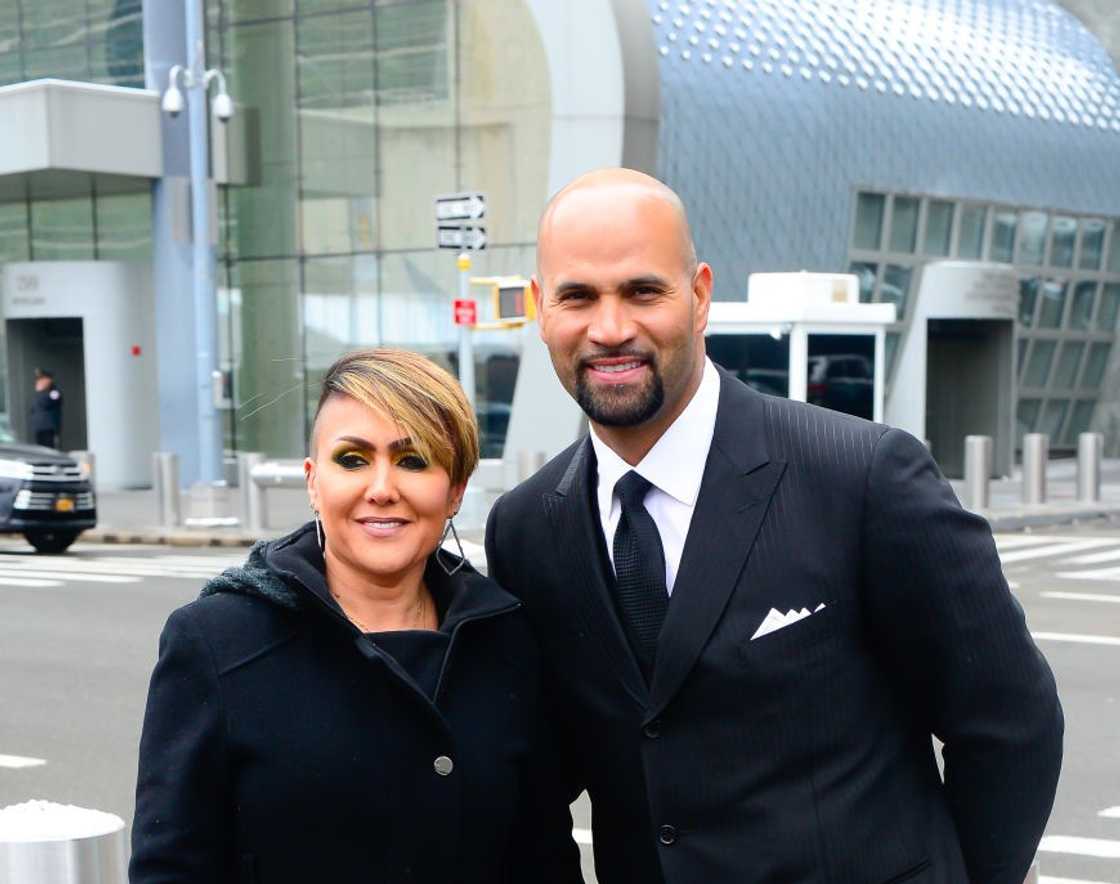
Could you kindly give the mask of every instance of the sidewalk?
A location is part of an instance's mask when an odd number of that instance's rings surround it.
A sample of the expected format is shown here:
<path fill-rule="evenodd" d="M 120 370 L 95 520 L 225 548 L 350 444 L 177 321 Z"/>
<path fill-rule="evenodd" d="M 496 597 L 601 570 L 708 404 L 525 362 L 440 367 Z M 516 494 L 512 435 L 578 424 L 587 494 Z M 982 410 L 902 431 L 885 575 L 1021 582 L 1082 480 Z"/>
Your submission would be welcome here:
<path fill-rule="evenodd" d="M 153 490 L 105 491 L 98 494 L 98 527 L 84 533 L 81 539 L 87 542 L 165 544 L 180 546 L 247 546 L 259 539 L 281 536 L 311 518 L 304 489 L 274 489 L 267 491 L 267 530 L 253 533 L 245 529 L 237 489 L 229 489 L 214 515 L 221 522 L 193 522 L 192 515 L 202 512 L 185 491 L 182 500 L 182 511 L 187 524 L 172 529 L 159 526 L 157 502 Z M 990 508 L 981 512 L 996 531 L 1011 531 L 1060 525 L 1093 520 L 1120 519 L 1120 459 L 1110 459 L 1102 463 L 1102 501 L 1094 505 L 1076 501 L 1076 461 L 1070 460 L 1051 462 L 1048 472 L 1048 503 L 1031 507 L 1021 503 L 1021 479 L 1018 474 L 1008 479 L 992 480 Z M 486 515 L 497 494 L 470 488 L 457 523 L 462 538 L 473 543 L 482 543 Z M 959 498 L 964 495 L 964 482 L 955 480 L 951 483 Z"/>

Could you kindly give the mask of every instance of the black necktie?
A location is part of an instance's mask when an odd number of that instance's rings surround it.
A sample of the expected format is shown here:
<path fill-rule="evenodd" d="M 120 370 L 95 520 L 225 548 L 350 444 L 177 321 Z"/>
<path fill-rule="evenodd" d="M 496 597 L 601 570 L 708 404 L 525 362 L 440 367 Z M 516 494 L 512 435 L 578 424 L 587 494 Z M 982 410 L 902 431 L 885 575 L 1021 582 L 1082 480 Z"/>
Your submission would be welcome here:
<path fill-rule="evenodd" d="M 668 597 L 665 580 L 665 564 L 663 548 L 657 526 L 643 504 L 644 497 L 653 485 L 634 471 L 630 471 L 614 486 L 621 502 L 621 515 L 613 540 L 617 601 L 624 626 L 647 681 L 651 678 L 658 636 L 666 615 Z"/>

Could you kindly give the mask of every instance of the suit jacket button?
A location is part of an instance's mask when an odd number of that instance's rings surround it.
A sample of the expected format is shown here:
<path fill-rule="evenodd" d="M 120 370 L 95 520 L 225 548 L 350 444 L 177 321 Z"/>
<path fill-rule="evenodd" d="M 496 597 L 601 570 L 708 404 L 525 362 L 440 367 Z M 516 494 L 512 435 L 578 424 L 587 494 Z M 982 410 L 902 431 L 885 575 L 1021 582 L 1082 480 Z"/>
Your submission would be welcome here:
<path fill-rule="evenodd" d="M 447 776 L 453 771 L 454 767 L 452 759 L 445 755 L 440 755 L 434 761 L 433 766 L 436 773 L 441 776 Z"/>
<path fill-rule="evenodd" d="M 659 830 L 659 840 L 664 845 L 672 845 L 677 840 L 677 831 L 673 825 L 662 825 Z"/>
<path fill-rule="evenodd" d="M 654 719 L 643 728 L 643 732 L 646 737 L 650 739 L 657 739 L 661 734 L 662 723 L 660 719 Z"/>

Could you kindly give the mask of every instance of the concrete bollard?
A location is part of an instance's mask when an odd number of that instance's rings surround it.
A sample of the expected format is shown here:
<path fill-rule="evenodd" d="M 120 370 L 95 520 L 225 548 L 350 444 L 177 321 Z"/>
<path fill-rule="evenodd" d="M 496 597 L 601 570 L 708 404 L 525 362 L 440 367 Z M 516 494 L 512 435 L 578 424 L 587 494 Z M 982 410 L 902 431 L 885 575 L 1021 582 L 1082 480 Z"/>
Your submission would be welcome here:
<path fill-rule="evenodd" d="M 91 487 L 95 487 L 95 456 L 92 451 L 82 450 L 67 452 L 77 463 L 83 475 L 89 482 Z"/>
<path fill-rule="evenodd" d="M 1047 497 L 1047 473 L 1049 453 L 1049 438 L 1047 434 L 1031 433 L 1025 435 L 1023 440 L 1022 489 L 1022 501 L 1027 504 L 1045 504 Z"/>
<path fill-rule="evenodd" d="M 965 437 L 964 468 L 966 506 L 973 510 L 984 510 L 990 507 L 990 479 L 992 464 L 993 441 L 991 437 L 980 435 L 970 435 Z"/>
<path fill-rule="evenodd" d="M 1103 449 L 1103 434 L 1086 432 L 1079 435 L 1078 444 L 1077 485 L 1077 497 L 1080 502 L 1096 503 L 1101 501 L 1101 465 Z"/>
<path fill-rule="evenodd" d="M 522 450 L 518 452 L 518 482 L 522 482 L 528 479 L 543 467 L 547 459 L 545 452 L 536 451 Z"/>
<path fill-rule="evenodd" d="M 179 459 L 177 454 L 170 452 L 154 452 L 153 457 L 153 484 L 156 492 L 158 513 L 158 523 L 163 527 L 176 527 L 182 523 L 181 508 Z"/>
<path fill-rule="evenodd" d="M 119 817 L 104 812 L 34 800 L 0 809 L 0 884 L 126 884 L 124 823 Z"/>
<path fill-rule="evenodd" d="M 265 454 L 258 452 L 239 452 L 238 457 L 238 478 L 241 508 L 241 517 L 246 528 L 253 533 L 265 530 L 265 489 L 254 482 L 251 475 L 253 468 L 264 462 Z"/>

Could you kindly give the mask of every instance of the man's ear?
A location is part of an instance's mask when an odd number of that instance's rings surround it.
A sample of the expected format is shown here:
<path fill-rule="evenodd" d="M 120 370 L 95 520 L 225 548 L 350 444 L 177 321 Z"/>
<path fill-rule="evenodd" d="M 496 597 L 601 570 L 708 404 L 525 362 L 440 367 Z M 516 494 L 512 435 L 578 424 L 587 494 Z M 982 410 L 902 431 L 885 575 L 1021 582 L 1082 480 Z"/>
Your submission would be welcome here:
<path fill-rule="evenodd" d="M 707 263 L 701 262 L 698 266 L 693 278 L 693 292 L 696 303 L 695 325 L 694 332 L 703 333 L 707 326 L 713 288 L 713 271 Z"/>
<path fill-rule="evenodd" d="M 539 333 L 544 339 L 544 327 L 546 321 L 544 307 L 544 298 L 543 289 L 537 275 L 533 274 L 530 281 L 531 293 L 535 306 Z"/>

